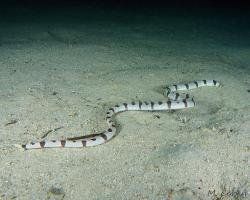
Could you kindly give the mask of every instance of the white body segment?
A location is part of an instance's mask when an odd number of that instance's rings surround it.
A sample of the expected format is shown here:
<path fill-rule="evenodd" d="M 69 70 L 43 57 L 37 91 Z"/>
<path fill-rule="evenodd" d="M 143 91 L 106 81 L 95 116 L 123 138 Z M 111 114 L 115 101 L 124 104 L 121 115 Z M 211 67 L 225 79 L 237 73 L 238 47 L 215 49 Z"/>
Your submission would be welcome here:
<path fill-rule="evenodd" d="M 164 93 L 165 96 L 168 97 L 168 100 L 163 102 L 162 101 L 154 102 L 145 102 L 140 101 L 128 103 L 119 104 L 109 109 L 106 114 L 106 120 L 108 125 L 108 129 L 102 133 L 89 135 L 80 137 L 70 138 L 63 140 L 42 141 L 38 142 L 31 142 L 21 146 L 25 149 L 30 149 L 53 148 L 58 148 L 60 147 L 75 148 L 93 146 L 103 144 L 112 139 L 116 134 L 116 126 L 113 120 L 114 115 L 120 112 L 127 111 L 149 111 L 172 110 L 190 108 L 195 106 L 195 103 L 193 99 L 190 99 L 187 93 L 183 99 L 177 91 L 182 91 L 194 89 L 199 87 L 208 86 L 221 87 L 220 83 L 214 80 L 202 80 L 200 81 L 194 81 L 189 83 L 173 85 L 169 87 L 166 87 L 166 91 Z"/>

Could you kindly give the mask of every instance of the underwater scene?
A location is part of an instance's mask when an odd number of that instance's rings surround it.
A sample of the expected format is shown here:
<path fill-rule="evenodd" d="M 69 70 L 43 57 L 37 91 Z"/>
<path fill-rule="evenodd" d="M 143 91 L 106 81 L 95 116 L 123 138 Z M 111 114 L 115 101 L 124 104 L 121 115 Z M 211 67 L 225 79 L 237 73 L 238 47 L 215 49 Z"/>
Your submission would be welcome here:
<path fill-rule="evenodd" d="M 86 1 L 24 1 L 13 0 L 0 3 L 0 200 L 18 199 L 23 200 L 134 200 L 246 200 L 250 198 L 250 6 L 242 1 L 165 1 Z"/>

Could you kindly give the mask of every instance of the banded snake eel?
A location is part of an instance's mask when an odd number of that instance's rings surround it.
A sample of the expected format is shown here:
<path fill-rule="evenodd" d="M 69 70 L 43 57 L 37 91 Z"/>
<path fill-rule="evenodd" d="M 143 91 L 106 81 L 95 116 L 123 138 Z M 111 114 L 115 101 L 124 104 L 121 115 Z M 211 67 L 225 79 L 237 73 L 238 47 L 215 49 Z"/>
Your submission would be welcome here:
<path fill-rule="evenodd" d="M 168 97 L 167 101 L 149 102 L 145 102 L 139 101 L 135 102 L 118 104 L 113 107 L 109 108 L 106 114 L 106 121 L 108 125 L 107 130 L 101 133 L 71 138 L 63 140 L 53 140 L 49 141 L 43 140 L 39 142 L 31 142 L 21 146 L 26 150 L 29 149 L 54 148 L 64 147 L 67 148 L 74 148 L 94 146 L 106 143 L 116 136 L 117 132 L 116 125 L 112 118 L 116 114 L 125 111 L 149 111 L 172 110 L 190 108 L 195 106 L 195 102 L 187 93 L 183 99 L 180 94 L 176 91 L 184 91 L 194 89 L 200 87 L 208 86 L 221 87 L 222 85 L 218 82 L 214 80 L 201 80 L 199 81 L 194 81 L 189 83 L 183 84 L 172 85 L 165 88 L 164 96 Z"/>

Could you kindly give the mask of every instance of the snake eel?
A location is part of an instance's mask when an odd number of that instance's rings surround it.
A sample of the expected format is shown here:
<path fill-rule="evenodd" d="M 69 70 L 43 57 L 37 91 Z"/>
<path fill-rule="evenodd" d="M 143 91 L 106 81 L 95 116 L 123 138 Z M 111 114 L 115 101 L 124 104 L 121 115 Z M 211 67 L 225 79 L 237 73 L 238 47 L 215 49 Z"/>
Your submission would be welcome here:
<path fill-rule="evenodd" d="M 106 143 L 116 136 L 117 132 L 116 123 L 112 120 L 115 114 L 125 111 L 149 111 L 170 110 L 174 110 L 181 109 L 190 108 L 195 106 L 195 101 L 187 94 L 181 95 L 176 91 L 184 91 L 194 89 L 199 87 L 208 86 L 221 87 L 222 85 L 218 82 L 214 80 L 202 80 L 198 81 L 194 81 L 189 83 L 183 84 L 178 84 L 165 87 L 164 95 L 168 98 L 166 101 L 151 102 L 141 101 L 137 101 L 135 102 L 118 104 L 108 109 L 106 113 L 106 121 L 108 126 L 107 130 L 101 133 L 72 138 L 68 138 L 64 140 L 53 140 L 49 141 L 43 140 L 39 142 L 31 142 L 21 146 L 26 150 L 29 149 L 54 148 L 74 148 L 94 146 Z"/>

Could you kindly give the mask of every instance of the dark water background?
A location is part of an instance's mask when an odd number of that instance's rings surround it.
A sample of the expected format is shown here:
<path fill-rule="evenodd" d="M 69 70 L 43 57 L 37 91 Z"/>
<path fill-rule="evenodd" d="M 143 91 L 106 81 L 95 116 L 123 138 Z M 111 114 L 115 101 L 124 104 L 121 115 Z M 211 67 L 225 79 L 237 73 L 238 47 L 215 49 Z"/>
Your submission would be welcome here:
<path fill-rule="evenodd" d="M 109 23 L 114 29 L 114 33 L 116 28 L 135 29 L 137 25 L 145 25 L 146 30 L 138 30 L 145 34 L 149 34 L 150 31 L 146 24 L 155 25 L 156 31 L 158 27 L 160 33 L 159 37 L 162 37 L 164 29 L 160 26 L 165 26 L 175 24 L 176 26 L 172 33 L 173 40 L 186 37 L 191 37 L 190 34 L 197 25 L 196 36 L 203 37 L 206 41 L 206 31 L 210 31 L 220 44 L 238 47 L 249 47 L 250 41 L 250 5 L 245 1 L 181 1 L 143 1 L 139 0 L 135 1 L 124 1 L 120 0 L 116 1 L 56 1 L 28 1 L 30 0 L 23 1 L 13 0 L 9 1 L 1 2 L 0 7 L 0 22 L 2 25 L 0 28 L 0 46 L 5 43 L 5 39 L 8 35 L 8 27 L 14 28 L 23 25 L 34 26 L 33 31 L 39 26 L 44 28 L 59 25 L 65 29 L 72 24 L 86 24 L 92 26 L 96 26 L 100 28 L 100 32 L 105 29 L 109 29 Z M 184 25 L 187 23 L 191 24 L 191 27 Z M 164 37 L 170 37 L 167 33 Z M 18 39 L 18 33 L 15 37 Z M 227 41 L 230 36 L 230 42 Z"/>

